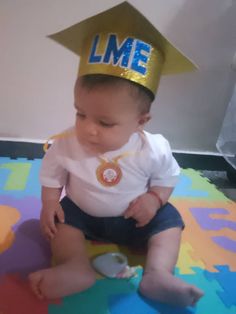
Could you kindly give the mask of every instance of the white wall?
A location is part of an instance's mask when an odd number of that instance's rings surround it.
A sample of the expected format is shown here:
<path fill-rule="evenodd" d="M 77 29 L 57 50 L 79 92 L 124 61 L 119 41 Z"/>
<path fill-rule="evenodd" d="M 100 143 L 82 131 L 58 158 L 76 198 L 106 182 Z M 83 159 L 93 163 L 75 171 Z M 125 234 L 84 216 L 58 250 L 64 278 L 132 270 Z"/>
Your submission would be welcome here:
<path fill-rule="evenodd" d="M 85 0 L 0 0 L 0 137 L 38 140 L 43 140 L 72 124 L 74 119 L 73 104 L 73 86 L 77 71 L 78 61 L 76 56 L 46 37 L 83 19 L 106 9 L 121 2 L 113 0 L 103 0 L 97 1 Z M 229 100 L 231 96 L 235 79 L 235 74 L 230 67 L 236 48 L 236 0 L 134 0 L 129 2 L 136 6 L 152 23 L 187 55 L 199 65 L 199 71 L 194 73 L 163 77 L 159 89 L 158 95 L 152 109 L 153 119 L 146 128 L 151 131 L 163 133 L 170 141 L 173 149 L 177 150 L 200 151 L 216 151 L 215 145 Z"/>

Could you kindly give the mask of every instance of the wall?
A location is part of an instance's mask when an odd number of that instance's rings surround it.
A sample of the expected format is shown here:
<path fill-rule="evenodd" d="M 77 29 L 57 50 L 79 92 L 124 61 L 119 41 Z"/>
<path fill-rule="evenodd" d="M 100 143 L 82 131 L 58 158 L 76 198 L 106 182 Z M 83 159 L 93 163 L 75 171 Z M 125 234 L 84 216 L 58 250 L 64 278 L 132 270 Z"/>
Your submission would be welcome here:
<path fill-rule="evenodd" d="M 46 37 L 48 35 L 65 28 L 91 15 L 95 14 L 121 2 L 108 0 L 93 1 L 89 0 L 24 0 L 14 1 L 0 0 L 0 41 L 1 45 L 0 54 L 0 137 L 10 139 L 30 139 L 34 141 L 43 140 L 72 124 L 74 120 L 73 101 L 73 86 L 77 71 L 78 63 L 77 57 Z M 134 5 L 164 34 L 199 66 L 199 71 L 194 73 L 163 77 L 159 89 L 152 111 L 153 118 L 146 128 L 150 131 L 162 133 L 169 139 L 174 150 L 184 150 L 196 152 L 216 152 L 215 146 L 227 106 L 232 93 L 235 78 L 235 74 L 230 67 L 236 47 L 235 31 L 236 27 L 236 1 L 230 0 L 134 0 L 129 2 Z"/>

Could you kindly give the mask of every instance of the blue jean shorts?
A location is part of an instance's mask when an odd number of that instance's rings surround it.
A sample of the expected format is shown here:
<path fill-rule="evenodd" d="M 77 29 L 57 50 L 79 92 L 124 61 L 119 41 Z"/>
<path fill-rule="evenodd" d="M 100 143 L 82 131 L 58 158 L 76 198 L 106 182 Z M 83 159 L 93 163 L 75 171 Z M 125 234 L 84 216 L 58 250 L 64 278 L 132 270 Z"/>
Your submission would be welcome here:
<path fill-rule="evenodd" d="M 153 219 L 148 224 L 143 227 L 136 227 L 136 221 L 132 218 L 126 219 L 122 216 L 114 217 L 96 217 L 88 215 L 82 210 L 66 196 L 61 201 L 61 205 L 64 211 L 65 217 L 65 223 L 81 230 L 84 234 L 86 238 L 97 241 L 108 242 L 136 247 L 145 247 L 150 237 L 165 230 L 176 227 L 183 229 L 184 227 L 184 223 L 178 210 L 172 205 L 168 203 L 159 209 Z"/>

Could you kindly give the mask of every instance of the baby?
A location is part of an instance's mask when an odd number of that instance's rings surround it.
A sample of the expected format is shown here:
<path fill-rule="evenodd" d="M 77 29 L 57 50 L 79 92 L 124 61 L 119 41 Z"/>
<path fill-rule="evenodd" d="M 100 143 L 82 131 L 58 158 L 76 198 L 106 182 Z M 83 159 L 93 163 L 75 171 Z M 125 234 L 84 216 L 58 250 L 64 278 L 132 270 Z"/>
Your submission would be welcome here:
<path fill-rule="evenodd" d="M 143 130 L 145 125 L 150 119 L 150 107 L 155 95 L 162 67 L 168 72 L 174 67 L 178 67 L 171 72 L 193 68 L 192 63 L 178 52 L 139 12 L 126 2 L 119 5 L 51 37 L 80 55 L 80 67 L 74 90 L 74 104 L 76 112 L 75 126 L 54 142 L 44 157 L 40 176 L 42 187 L 42 208 L 40 221 L 43 232 L 50 240 L 52 252 L 56 262 L 51 268 L 40 270 L 29 275 L 30 284 L 34 293 L 40 298 L 56 298 L 83 291 L 95 283 L 96 277 L 85 248 L 85 237 L 130 246 L 147 247 L 146 263 L 139 289 L 142 294 L 151 299 L 181 306 L 194 305 L 204 293 L 196 287 L 188 284 L 173 275 L 179 251 L 182 231 L 184 224 L 178 210 L 168 202 L 181 170 L 172 155 L 168 141 L 161 135 L 148 133 Z M 60 201 L 63 187 L 67 195 Z M 164 47 L 162 52 L 159 46 Z"/>
<path fill-rule="evenodd" d="M 179 168 L 171 153 L 168 143 L 161 135 L 153 135 L 143 131 L 143 127 L 150 118 L 151 97 L 143 88 L 126 80 L 105 75 L 86 75 L 78 78 L 75 87 L 75 98 L 76 120 L 75 126 L 68 135 L 54 142 L 44 158 L 41 172 L 42 196 L 41 226 L 44 233 L 51 241 L 52 253 L 58 263 L 54 267 L 38 271 L 29 276 L 32 288 L 36 295 L 41 298 L 55 298 L 82 291 L 92 286 L 95 281 L 95 274 L 90 264 L 85 247 L 85 235 L 98 240 L 106 240 L 121 244 L 147 246 L 147 259 L 143 277 L 140 286 L 140 292 L 148 298 L 183 306 L 192 305 L 203 295 L 198 288 L 185 283 L 172 274 L 178 255 L 182 230 L 184 225 L 179 213 L 168 201 L 179 174 Z M 67 195 L 59 202 L 63 186 Z"/>

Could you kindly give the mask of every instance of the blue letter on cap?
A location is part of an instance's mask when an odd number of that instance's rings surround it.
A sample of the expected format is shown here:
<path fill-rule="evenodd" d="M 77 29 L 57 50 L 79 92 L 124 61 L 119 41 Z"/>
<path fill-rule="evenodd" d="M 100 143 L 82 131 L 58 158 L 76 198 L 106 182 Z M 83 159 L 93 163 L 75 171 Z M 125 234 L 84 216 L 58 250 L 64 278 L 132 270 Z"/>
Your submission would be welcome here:
<path fill-rule="evenodd" d="M 123 55 L 120 66 L 124 67 L 128 67 L 129 62 L 129 58 L 131 53 L 132 48 L 133 40 L 132 38 L 127 38 L 118 49 L 117 44 L 117 40 L 116 35 L 112 34 L 113 35 L 110 35 L 103 61 L 105 63 L 110 63 L 111 56 L 113 53 L 113 65 L 117 65 L 122 55 Z"/>
<path fill-rule="evenodd" d="M 98 63 L 100 62 L 102 57 L 98 55 L 95 55 L 96 50 L 99 39 L 99 35 L 96 35 L 94 39 L 93 45 L 92 46 L 91 53 L 89 57 L 89 63 Z"/>
<path fill-rule="evenodd" d="M 146 67 L 144 64 L 143 66 L 139 64 L 140 61 L 145 64 L 146 64 L 148 60 L 148 56 L 143 54 L 142 55 L 142 51 L 146 52 L 146 53 L 150 54 L 151 46 L 148 44 L 144 42 L 137 40 L 134 54 L 133 59 L 131 66 L 131 69 L 144 75 L 146 74 Z"/>

